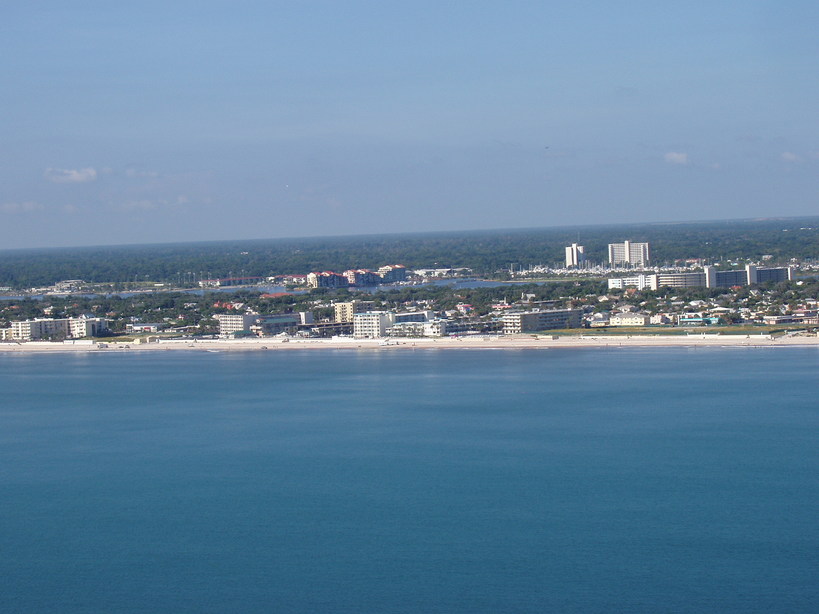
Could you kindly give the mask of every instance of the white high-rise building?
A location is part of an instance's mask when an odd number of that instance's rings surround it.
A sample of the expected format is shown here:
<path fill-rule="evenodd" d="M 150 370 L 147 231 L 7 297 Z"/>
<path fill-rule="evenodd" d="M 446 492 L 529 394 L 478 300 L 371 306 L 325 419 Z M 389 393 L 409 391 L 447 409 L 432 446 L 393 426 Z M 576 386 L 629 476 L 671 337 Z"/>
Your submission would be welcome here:
<path fill-rule="evenodd" d="M 565 248 L 565 264 L 568 269 L 572 267 L 577 268 L 584 266 L 585 262 L 585 251 L 583 246 L 573 243 L 572 245 Z"/>
<path fill-rule="evenodd" d="M 609 265 L 614 266 L 623 266 L 642 267 L 647 266 L 650 260 L 649 247 L 649 243 L 636 243 L 629 241 L 621 243 L 608 244 Z"/>
<path fill-rule="evenodd" d="M 388 330 L 395 322 L 395 316 L 392 312 L 376 311 L 358 313 L 354 314 L 353 323 L 353 336 L 356 338 L 382 338 L 386 336 Z"/>

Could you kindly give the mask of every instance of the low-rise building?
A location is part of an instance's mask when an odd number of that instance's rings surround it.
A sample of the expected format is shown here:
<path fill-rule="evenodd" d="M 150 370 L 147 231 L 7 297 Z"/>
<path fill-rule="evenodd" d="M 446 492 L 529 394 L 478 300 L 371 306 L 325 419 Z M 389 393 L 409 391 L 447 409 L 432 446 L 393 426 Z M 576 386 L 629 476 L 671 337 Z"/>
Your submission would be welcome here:
<path fill-rule="evenodd" d="M 441 337 L 447 334 L 447 321 L 442 319 L 437 319 L 429 321 L 413 321 L 397 322 L 387 330 L 387 335 L 391 337 Z"/>
<path fill-rule="evenodd" d="M 263 283 L 266 281 L 266 277 L 256 276 L 247 276 L 245 277 L 234 277 L 214 279 L 206 279 L 199 281 L 199 286 L 204 288 L 215 287 L 228 287 L 254 285 L 258 285 Z"/>
<path fill-rule="evenodd" d="M 289 334 L 294 334 L 300 323 L 300 317 L 295 314 L 281 314 L 277 315 L 262 315 L 256 316 L 256 320 L 250 327 L 250 331 L 258 336 L 270 336 L 284 333 Z"/>
<path fill-rule="evenodd" d="M 490 319 L 474 317 L 466 317 L 468 318 L 446 319 L 446 335 L 463 334 L 486 334 L 499 333 L 503 331 L 503 324 L 501 320 L 496 318 Z"/>
<path fill-rule="evenodd" d="M 595 313 L 588 318 L 587 323 L 590 328 L 597 328 L 608 327 L 610 319 L 608 313 Z"/>
<path fill-rule="evenodd" d="M 681 314 L 677 316 L 677 324 L 681 326 L 699 326 L 718 325 L 723 323 L 723 320 L 717 316 L 705 316 L 701 314 Z"/>
<path fill-rule="evenodd" d="M 345 336 L 351 335 L 353 331 L 353 326 L 352 322 L 347 323 L 337 322 L 316 322 L 308 325 L 301 325 L 299 328 L 299 334 L 311 337 L 316 337 L 325 338 L 344 335 Z"/>
<path fill-rule="evenodd" d="M 125 332 L 129 334 L 134 333 L 155 333 L 168 327 L 168 323 L 148 323 L 137 322 L 126 324 Z"/>
<path fill-rule="evenodd" d="M 655 290 L 661 287 L 679 288 L 698 287 L 703 287 L 707 286 L 707 277 L 705 272 L 679 272 L 677 273 L 660 273 L 651 276 L 649 281 L 651 289 Z"/>
<path fill-rule="evenodd" d="M 650 321 L 649 316 L 645 314 L 621 312 L 610 316 L 609 323 L 610 326 L 646 326 Z"/>
<path fill-rule="evenodd" d="M 582 312 L 578 309 L 555 309 L 551 310 L 520 311 L 504 313 L 502 317 L 503 330 L 504 334 L 512 334 L 562 328 L 575 328 L 580 326 Z"/>
<path fill-rule="evenodd" d="M 609 278 L 607 281 L 608 285 L 608 289 L 623 289 L 627 287 L 635 287 L 639 290 L 651 288 L 654 283 L 654 275 L 639 274 L 633 276 L 621 278 Z"/>
<path fill-rule="evenodd" d="M 44 318 L 37 318 L 30 320 L 11 322 L 11 338 L 15 340 L 24 341 L 43 339 L 77 339 L 94 336 L 98 336 L 108 331 L 108 320 L 101 318 L 92 318 L 83 316 L 76 318 L 48 319 Z"/>
<path fill-rule="evenodd" d="M 412 322 L 426 322 L 433 319 L 433 312 L 430 310 L 425 310 L 421 311 L 412 311 L 395 313 L 395 323 Z"/>

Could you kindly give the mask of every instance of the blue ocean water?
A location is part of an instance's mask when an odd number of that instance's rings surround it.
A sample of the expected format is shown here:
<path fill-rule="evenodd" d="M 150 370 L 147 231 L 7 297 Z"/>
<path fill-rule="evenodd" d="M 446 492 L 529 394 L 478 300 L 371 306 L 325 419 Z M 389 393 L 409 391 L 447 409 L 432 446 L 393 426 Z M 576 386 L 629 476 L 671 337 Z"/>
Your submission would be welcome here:
<path fill-rule="evenodd" d="M 422 350 L 104 353 L 0 356 L 0 612 L 815 612 L 819 601 L 817 349 L 809 348 L 609 349 L 591 350 Z"/>

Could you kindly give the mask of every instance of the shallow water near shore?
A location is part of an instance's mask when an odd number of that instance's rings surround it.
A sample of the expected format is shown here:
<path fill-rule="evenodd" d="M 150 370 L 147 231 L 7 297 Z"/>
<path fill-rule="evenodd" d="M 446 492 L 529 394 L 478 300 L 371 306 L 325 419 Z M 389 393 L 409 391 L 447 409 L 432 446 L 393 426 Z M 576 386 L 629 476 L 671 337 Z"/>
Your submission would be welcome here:
<path fill-rule="evenodd" d="M 0 354 L 0 505 L 3 521 L 0 525 L 0 610 L 10 612 L 438 612 L 703 612 L 810 612 L 818 601 L 819 533 L 816 522 L 819 347 L 782 348 L 653 348 L 550 350 L 367 352 L 340 351 Z"/>

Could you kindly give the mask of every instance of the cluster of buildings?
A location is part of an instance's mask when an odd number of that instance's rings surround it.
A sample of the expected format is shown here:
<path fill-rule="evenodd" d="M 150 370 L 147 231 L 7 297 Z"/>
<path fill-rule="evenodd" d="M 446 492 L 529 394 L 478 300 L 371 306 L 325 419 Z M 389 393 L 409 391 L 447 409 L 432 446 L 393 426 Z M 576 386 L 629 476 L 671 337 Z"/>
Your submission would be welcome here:
<path fill-rule="evenodd" d="M 402 282 L 407 280 L 407 271 L 403 264 L 381 266 L 376 272 L 366 269 L 351 269 L 338 274 L 332 271 L 312 272 L 306 276 L 306 284 L 312 288 L 345 288 L 351 286 L 361 287 L 366 286 L 373 286 L 381 284 Z"/>
<path fill-rule="evenodd" d="M 634 287 L 640 290 L 648 289 L 655 290 L 661 287 L 679 288 L 696 287 L 718 288 L 738 287 L 767 282 L 776 282 L 792 280 L 793 274 L 791 267 L 762 268 L 747 264 L 744 269 L 721 271 L 712 266 L 703 266 L 703 271 L 667 273 L 641 274 L 628 277 L 608 279 L 608 289 L 622 289 L 628 287 Z"/>
<path fill-rule="evenodd" d="M 275 314 L 263 315 L 252 313 L 230 314 L 217 314 L 213 317 L 218 321 L 220 337 L 232 337 L 249 335 L 258 336 L 271 336 L 284 333 L 290 335 L 296 334 L 299 329 L 313 324 L 313 312 L 299 312 L 292 314 Z"/>
<path fill-rule="evenodd" d="M 215 315 L 221 337 L 293 335 L 316 337 L 349 336 L 359 339 L 397 337 L 434 337 L 463 333 L 492 333 L 515 334 L 580 327 L 719 324 L 726 320 L 772 324 L 800 323 L 819 324 L 819 306 L 801 306 L 781 312 L 776 310 L 776 304 L 766 305 L 767 311 L 752 311 L 753 302 L 735 307 L 728 293 L 723 305 L 678 304 L 674 296 L 663 312 L 647 308 L 645 300 L 638 308 L 651 311 L 643 314 L 627 303 L 633 291 L 600 297 L 593 295 L 574 298 L 572 305 L 584 305 L 583 309 L 565 307 L 566 300 L 536 302 L 534 295 L 525 295 L 511 305 L 505 301 L 481 308 L 482 318 L 475 315 L 472 305 L 458 304 L 452 309 L 436 312 L 433 300 L 408 301 L 389 310 L 378 307 L 376 301 L 361 300 L 330 302 L 315 301 L 311 304 L 324 311 L 321 322 L 315 319 L 313 312 L 259 314 L 243 303 L 217 304 L 212 306 L 236 311 Z M 761 283 L 793 280 L 792 267 L 765 267 L 750 265 L 734 270 L 719 270 L 700 261 L 690 262 L 691 268 L 646 269 L 650 262 L 649 243 L 625 241 L 608 245 L 608 267 L 600 277 L 620 268 L 625 277 L 608 278 L 608 289 L 656 290 L 660 288 L 738 288 Z M 109 331 L 109 321 L 89 315 L 75 318 L 39 318 L 11 322 L 10 328 L 0 329 L 0 340 L 20 341 L 76 339 L 106 335 Z M 369 286 L 407 281 L 408 272 L 402 264 L 382 266 L 378 270 L 352 269 L 339 273 L 331 271 L 312 272 L 305 276 L 288 276 L 288 280 L 315 288 L 340 288 Z M 566 267 L 591 273 L 584 246 L 575 243 L 565 248 Z M 471 273 L 470 269 L 422 269 L 413 272 L 414 278 L 428 279 L 458 277 Z M 199 284 L 213 287 L 262 283 L 266 279 L 259 276 L 202 280 Z M 126 333 L 155 333 L 169 328 L 168 322 L 144 323 L 133 319 L 126 327 Z M 68 280 L 54 286 L 61 291 L 75 291 L 83 286 L 82 280 Z M 743 295 L 763 296 L 765 289 L 752 289 Z M 612 301 L 609 311 L 599 312 L 605 301 Z M 180 328 L 172 332 L 188 333 Z"/>
<path fill-rule="evenodd" d="M 633 242 L 628 240 L 621 243 L 614 243 L 608 244 L 608 263 L 611 268 L 637 268 L 649 266 L 650 258 L 649 244 L 645 242 Z M 587 264 L 584 246 L 575 243 L 565 248 L 565 268 L 585 268 Z"/>
<path fill-rule="evenodd" d="M 743 286 L 769 282 L 776 282 L 792 280 L 794 271 L 789 267 L 766 268 L 748 264 L 744 269 L 732 270 L 719 270 L 713 266 L 704 266 L 701 271 L 659 270 L 653 273 L 644 272 L 624 277 L 608 278 L 608 289 L 621 289 L 633 286 L 639 290 L 656 290 L 662 287 L 678 288 L 699 287 L 713 288 Z M 625 242 L 608 244 L 608 264 L 611 269 L 644 269 L 650 265 L 650 248 L 648 242 Z M 582 269 L 588 267 L 584 246 L 574 243 L 565 248 L 565 265 L 567 269 Z"/>
<path fill-rule="evenodd" d="M 439 315 L 429 309 L 416 309 L 402 312 L 376 309 L 374 301 L 355 300 L 333 303 L 333 322 L 315 322 L 310 312 L 304 313 L 279 315 L 241 314 L 219 314 L 215 316 L 219 323 L 219 333 L 221 337 L 268 336 L 279 334 L 321 337 L 336 336 L 351 336 L 359 339 L 397 337 L 440 337 L 450 334 L 488 332 L 512 334 L 562 328 L 576 328 L 582 325 L 582 309 L 559 309 L 547 308 L 545 304 L 527 309 L 505 309 L 499 317 L 488 319 L 461 317 L 468 314 L 467 306 L 462 304 L 455 315 L 446 313 Z"/>
<path fill-rule="evenodd" d="M 253 276 L 202 279 L 198 286 L 205 288 L 212 288 L 259 285 L 269 282 L 280 281 L 297 285 L 305 284 L 312 288 L 336 288 L 376 286 L 381 284 L 401 282 L 407 280 L 407 271 L 403 264 L 381 266 L 376 272 L 368 269 L 352 269 L 339 273 L 328 271 L 311 272 L 306 275 L 288 275 L 269 277 Z"/>
<path fill-rule="evenodd" d="M 375 303 L 371 301 L 355 300 L 333 303 L 334 316 L 332 321 L 322 322 L 315 322 L 312 312 L 302 312 L 291 314 L 263 315 L 251 313 L 237 314 L 218 314 L 214 316 L 219 324 L 219 336 L 225 337 L 258 336 L 262 337 L 282 334 L 318 337 L 326 337 L 344 335 L 359 338 L 379 338 L 391 336 L 411 337 L 434 336 L 442 336 L 448 334 L 447 319 L 437 318 L 431 310 L 419 310 L 403 312 L 396 312 L 374 309 Z"/>
<path fill-rule="evenodd" d="M 660 325 L 693 326 L 721 325 L 726 323 L 778 325 L 785 324 L 802 324 L 810 326 L 819 325 L 819 301 L 811 299 L 793 303 L 780 303 L 776 293 L 752 289 L 747 297 L 737 299 L 724 296 L 706 300 L 697 299 L 685 302 L 674 297 L 665 304 L 647 314 L 638 306 L 626 304 L 617 305 L 609 312 L 604 311 L 587 315 L 586 324 L 589 328 L 608 327 L 634 327 Z M 615 297 L 599 297 L 608 300 Z"/>

